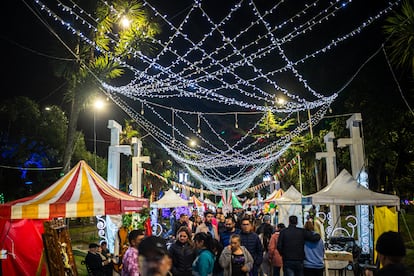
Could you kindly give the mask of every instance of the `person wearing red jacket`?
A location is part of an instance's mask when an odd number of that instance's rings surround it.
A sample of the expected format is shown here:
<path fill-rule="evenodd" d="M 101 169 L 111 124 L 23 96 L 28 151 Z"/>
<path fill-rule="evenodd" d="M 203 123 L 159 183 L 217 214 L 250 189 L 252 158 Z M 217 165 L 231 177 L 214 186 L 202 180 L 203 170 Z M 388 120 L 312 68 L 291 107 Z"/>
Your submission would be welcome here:
<path fill-rule="evenodd" d="M 269 242 L 268 249 L 268 253 L 269 259 L 273 267 L 273 276 L 279 276 L 282 265 L 283 264 L 281 255 L 280 254 L 277 249 L 277 244 L 279 236 L 281 230 L 285 228 L 285 226 L 283 223 L 279 223 L 276 228 L 276 229 L 275 233 L 273 233 Z"/>

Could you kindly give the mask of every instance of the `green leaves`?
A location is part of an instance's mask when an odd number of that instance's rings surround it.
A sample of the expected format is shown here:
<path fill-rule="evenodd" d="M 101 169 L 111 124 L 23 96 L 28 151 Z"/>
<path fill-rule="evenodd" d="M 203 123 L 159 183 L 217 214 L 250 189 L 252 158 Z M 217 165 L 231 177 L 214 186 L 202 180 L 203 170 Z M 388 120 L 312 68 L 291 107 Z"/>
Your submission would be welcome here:
<path fill-rule="evenodd" d="M 391 16 L 386 19 L 386 23 L 383 28 L 385 34 L 390 37 L 386 45 L 386 47 L 389 52 L 391 62 L 397 67 L 403 69 L 408 69 L 412 71 L 412 75 L 414 76 L 414 9 L 413 2 L 406 0 L 403 3 L 400 11 L 396 11 Z"/>

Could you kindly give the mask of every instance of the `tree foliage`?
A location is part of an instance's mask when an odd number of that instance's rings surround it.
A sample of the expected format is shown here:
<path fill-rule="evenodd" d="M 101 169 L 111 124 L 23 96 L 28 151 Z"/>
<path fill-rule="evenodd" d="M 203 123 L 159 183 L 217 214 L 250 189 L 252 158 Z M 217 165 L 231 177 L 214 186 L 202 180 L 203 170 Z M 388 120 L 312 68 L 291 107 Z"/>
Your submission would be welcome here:
<path fill-rule="evenodd" d="M 18 97 L 9 99 L 0 102 L 0 165 L 0 182 L 7 201 L 13 199 L 39 191 L 46 187 L 55 181 L 59 175 L 59 170 L 49 170 L 46 168 L 57 168 L 61 163 L 62 153 L 67 124 L 67 119 L 62 110 L 56 106 L 51 106 L 46 108 L 41 108 L 38 104 L 26 97 Z M 31 170 L 19 169 L 20 168 L 31 168 Z M 27 185 L 24 183 L 33 183 Z"/>
<path fill-rule="evenodd" d="M 389 40 L 385 47 L 390 51 L 390 59 L 393 64 L 399 68 L 411 70 L 412 75 L 414 78 L 414 6 L 413 1 L 407 0 L 402 3 L 401 9 L 393 12 L 393 14 L 386 19 L 386 22 L 383 28 L 385 34 L 389 36 Z"/>
<path fill-rule="evenodd" d="M 102 49 L 107 52 L 97 52 L 93 46 L 79 40 L 74 41 L 72 46 L 76 55 L 76 63 L 65 63 L 59 71 L 68 81 L 69 85 L 67 89 L 66 98 L 70 104 L 69 122 L 65 150 L 63 160 L 64 171 L 68 171 L 71 165 L 72 151 L 75 141 L 75 135 L 79 113 L 96 93 L 101 81 L 108 81 L 112 79 L 116 79 L 124 75 L 125 71 L 124 65 L 118 62 L 119 58 L 126 60 L 133 59 L 129 54 L 132 50 L 140 50 L 143 52 L 147 52 L 151 51 L 151 47 L 150 38 L 158 34 L 160 30 L 156 22 L 151 22 L 149 13 L 144 8 L 141 3 L 135 0 L 130 1 L 122 0 L 115 0 L 110 6 L 103 2 L 97 2 L 96 5 L 90 8 L 91 14 L 95 14 L 98 22 L 96 30 L 92 31 L 93 41 Z M 121 20 L 128 20 L 130 26 L 123 28 L 120 26 Z M 82 25 L 78 27 L 82 30 Z"/>

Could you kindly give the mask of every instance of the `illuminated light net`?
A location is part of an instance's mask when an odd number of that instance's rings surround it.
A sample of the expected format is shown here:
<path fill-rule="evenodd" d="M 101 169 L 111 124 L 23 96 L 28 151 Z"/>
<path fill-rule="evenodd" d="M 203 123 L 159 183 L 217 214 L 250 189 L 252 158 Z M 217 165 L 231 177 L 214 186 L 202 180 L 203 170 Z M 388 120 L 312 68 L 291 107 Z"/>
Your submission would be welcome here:
<path fill-rule="evenodd" d="M 347 20 L 346 10 L 353 7 L 352 1 L 307 1 L 301 4 L 294 1 L 181 1 L 170 3 L 155 1 L 144 1 L 143 5 L 153 16 L 162 28 L 161 35 L 151 39 L 154 50 L 150 55 L 129 48 L 129 59 L 120 59 L 96 45 L 88 34 L 97 31 L 97 22 L 92 15 L 70 0 L 66 0 L 53 7 L 40 1 L 35 1 L 46 13 L 98 51 L 109 56 L 129 70 L 133 76 L 122 85 L 116 85 L 100 81 L 106 94 L 145 130 L 149 132 L 175 160 L 184 165 L 193 176 L 211 190 L 230 189 L 240 193 L 245 189 L 286 151 L 292 139 L 319 122 L 344 87 L 331 91 L 323 91 L 313 87 L 304 75 L 307 62 L 315 66 L 315 59 L 324 55 L 365 29 L 395 7 L 400 1 L 386 3 L 371 16 L 367 16 L 326 38 L 311 42 L 306 38 L 318 35 L 332 24 Z M 264 127 L 269 110 L 279 119 L 280 125 L 304 114 L 311 114 L 310 119 L 297 120 L 286 135 L 279 136 L 273 129 Z M 107 38 L 114 43 L 118 43 L 116 34 L 108 33 Z M 78 29 L 72 20 L 80 22 L 84 29 Z M 197 139 L 197 146 L 190 147 L 189 141 Z M 108 3 L 104 2 L 114 13 L 118 12 Z"/>

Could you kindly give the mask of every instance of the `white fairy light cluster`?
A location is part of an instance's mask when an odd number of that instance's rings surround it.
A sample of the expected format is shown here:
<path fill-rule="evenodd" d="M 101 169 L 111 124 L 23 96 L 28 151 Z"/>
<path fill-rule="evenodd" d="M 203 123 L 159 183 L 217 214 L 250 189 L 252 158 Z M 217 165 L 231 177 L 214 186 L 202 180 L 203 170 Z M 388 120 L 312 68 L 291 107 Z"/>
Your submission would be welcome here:
<path fill-rule="evenodd" d="M 319 122 L 341 91 L 319 91 L 306 79 L 303 64 L 333 50 L 347 40 L 359 34 L 366 28 L 392 10 L 400 1 L 388 2 L 373 16 L 369 16 L 341 33 L 337 33 L 329 40 L 305 48 L 293 54 L 291 48 L 297 49 L 304 38 L 319 34 L 330 21 L 343 17 L 346 22 L 349 18 L 343 13 L 354 4 L 351 0 L 315 1 L 307 4 L 293 3 L 282 0 L 271 5 L 248 0 L 227 1 L 216 7 L 210 7 L 207 1 L 188 0 L 177 3 L 158 3 L 147 0 L 142 3 L 162 28 L 161 34 L 156 37 L 147 37 L 155 49 L 149 54 L 132 48 L 128 49 L 128 58 L 122 59 L 97 46 L 91 35 L 98 31 L 95 17 L 70 0 L 58 0 L 56 6 L 47 5 L 39 0 L 35 0 L 42 10 L 85 43 L 92 45 L 98 53 L 105 54 L 132 72 L 132 77 L 123 85 L 118 86 L 99 80 L 105 93 L 109 97 L 144 129 L 152 135 L 172 157 L 185 166 L 190 173 L 212 191 L 231 189 L 240 193 L 245 189 L 286 151 L 292 139 Z M 290 130 L 289 134 L 278 137 L 272 128 L 263 133 L 259 126 L 264 124 L 269 111 L 284 122 L 308 111 L 312 114 L 309 120 L 298 121 Z M 117 34 L 107 33 L 107 38 L 114 44 L 119 43 Z M 107 2 L 102 2 L 116 13 L 116 9 Z M 226 121 L 228 133 L 221 134 Z M 189 145 L 194 139 L 198 140 L 196 146 Z M 237 138 L 229 137 L 229 134 L 237 134 Z"/>

